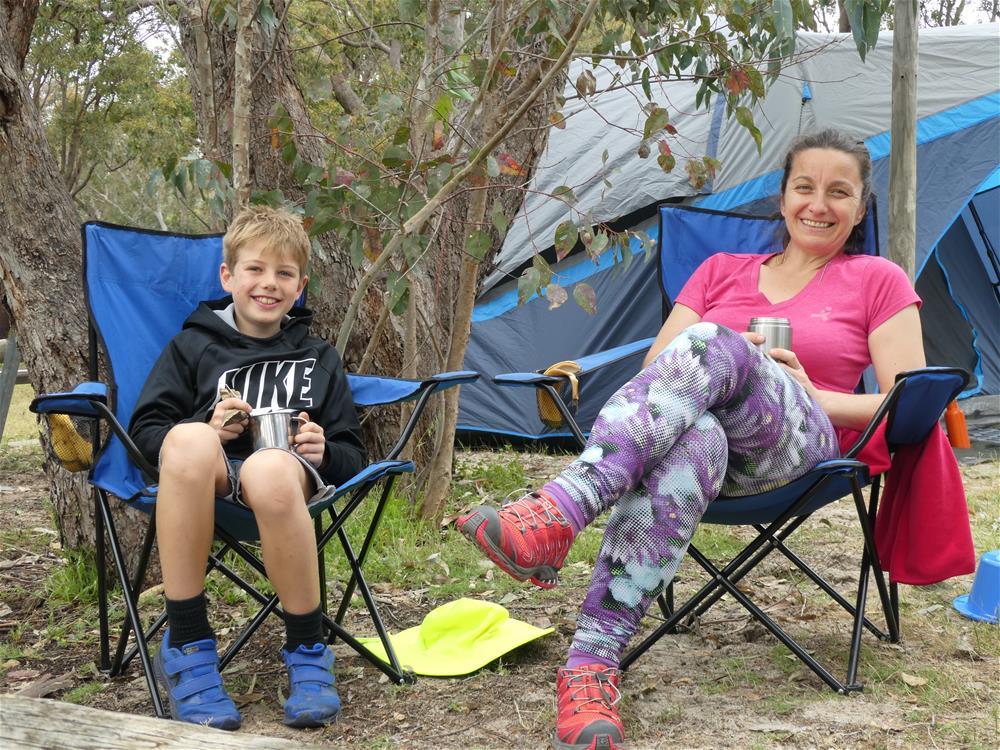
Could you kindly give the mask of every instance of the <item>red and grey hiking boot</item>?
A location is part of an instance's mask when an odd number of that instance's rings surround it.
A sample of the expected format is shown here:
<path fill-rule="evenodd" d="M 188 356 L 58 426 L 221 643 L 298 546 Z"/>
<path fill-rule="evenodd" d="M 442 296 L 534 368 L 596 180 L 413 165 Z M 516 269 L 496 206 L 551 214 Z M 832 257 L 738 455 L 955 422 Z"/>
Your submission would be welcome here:
<path fill-rule="evenodd" d="M 460 531 L 483 550 L 500 568 L 519 581 L 529 580 L 541 588 L 552 588 L 558 583 L 558 573 L 573 542 L 574 534 L 567 519 L 562 515 L 553 499 L 546 492 L 536 491 L 498 509 L 488 506 L 480 506 L 455 521 Z"/>
<path fill-rule="evenodd" d="M 616 707 L 622 695 L 619 688 L 621 670 L 598 664 L 589 664 L 571 668 L 559 668 L 557 675 L 557 713 L 554 743 L 557 750 L 621 750 L 624 739 L 623 726 Z"/>

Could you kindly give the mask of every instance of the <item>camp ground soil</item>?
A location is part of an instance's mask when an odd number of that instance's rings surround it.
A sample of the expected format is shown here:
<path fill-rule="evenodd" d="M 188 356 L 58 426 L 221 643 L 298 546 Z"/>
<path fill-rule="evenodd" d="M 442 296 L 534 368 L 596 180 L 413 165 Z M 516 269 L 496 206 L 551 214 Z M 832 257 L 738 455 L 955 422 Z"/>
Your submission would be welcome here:
<path fill-rule="evenodd" d="M 665 638 L 630 670 L 623 683 L 622 711 L 631 750 L 664 748 L 997 748 L 1000 636 L 996 627 L 963 620 L 951 607 L 952 598 L 969 590 L 971 576 L 926 588 L 902 590 L 904 642 L 897 645 L 866 642 L 860 670 L 865 692 L 845 697 L 833 694 L 737 606 L 724 599 L 689 632 Z M 342 646 L 337 646 L 337 677 L 345 706 L 339 723 L 319 730 L 293 731 L 280 724 L 284 678 L 275 656 L 281 641 L 280 627 L 268 625 L 226 672 L 226 681 L 244 713 L 244 732 L 294 739 L 306 746 L 349 748 L 547 748 L 554 718 L 554 673 L 570 641 L 576 609 L 588 582 L 589 564 L 579 560 L 565 568 L 561 585 L 549 593 L 525 587 L 499 597 L 515 617 L 543 626 L 553 625 L 557 631 L 473 675 L 456 679 L 421 678 L 413 686 L 394 686 Z M 37 461 L 0 458 L 0 692 L 45 696 L 125 713 L 149 714 L 148 694 L 137 667 L 113 681 L 95 673 L 96 606 L 53 603 L 52 580 L 59 568 L 74 565 L 59 548 Z M 781 561 L 767 563 L 752 585 L 759 603 L 820 658 L 844 662 L 849 620 Z M 821 565 L 833 582 L 848 588 L 858 554 L 852 507 L 840 502 L 819 512 L 806 537 L 807 557 Z M 988 454 L 963 467 L 971 502 L 978 551 L 997 545 L 1000 460 Z M 435 598 L 445 572 L 429 565 L 427 585 L 414 590 L 377 581 L 375 591 L 391 630 L 416 625 L 428 610 L 454 596 Z M 528 476 L 540 481 L 554 474 L 566 458 L 539 454 L 518 454 Z M 490 599 L 494 571 L 483 565 L 469 593 Z M 467 473 L 494 460 L 490 451 L 461 454 Z M 239 620 L 239 613 L 225 612 L 225 597 L 215 597 L 213 620 Z M 681 571 L 680 592 L 689 591 L 698 577 L 687 561 Z M 450 530 L 453 544 L 466 543 Z"/>

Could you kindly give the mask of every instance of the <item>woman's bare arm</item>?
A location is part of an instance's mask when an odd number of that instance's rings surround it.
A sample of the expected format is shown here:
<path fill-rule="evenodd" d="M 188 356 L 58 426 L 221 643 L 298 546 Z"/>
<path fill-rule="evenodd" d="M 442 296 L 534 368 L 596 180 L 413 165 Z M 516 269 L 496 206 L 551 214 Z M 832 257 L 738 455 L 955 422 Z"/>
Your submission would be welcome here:
<path fill-rule="evenodd" d="M 675 304 L 643 360 L 643 367 L 647 366 L 682 330 L 701 321 L 701 316 L 693 310 L 681 304 Z"/>
<path fill-rule="evenodd" d="M 850 394 L 816 389 L 812 384 L 792 352 L 781 349 L 773 350 L 786 369 L 802 383 L 827 414 L 835 426 L 864 429 L 894 383 L 896 375 L 900 372 L 923 367 L 925 363 L 919 314 L 915 304 L 911 304 L 898 312 L 869 334 L 869 346 L 880 394 Z"/>

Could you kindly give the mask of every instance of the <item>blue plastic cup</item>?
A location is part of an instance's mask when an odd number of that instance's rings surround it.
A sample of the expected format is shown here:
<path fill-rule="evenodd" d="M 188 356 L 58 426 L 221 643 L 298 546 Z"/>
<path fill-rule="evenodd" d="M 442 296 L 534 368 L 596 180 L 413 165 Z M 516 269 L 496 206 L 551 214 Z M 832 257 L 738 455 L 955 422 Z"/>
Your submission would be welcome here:
<path fill-rule="evenodd" d="M 955 609 L 964 616 L 974 620 L 996 624 L 1000 610 L 1000 550 L 992 550 L 983 554 L 980 560 L 970 593 L 956 597 L 953 602 Z"/>

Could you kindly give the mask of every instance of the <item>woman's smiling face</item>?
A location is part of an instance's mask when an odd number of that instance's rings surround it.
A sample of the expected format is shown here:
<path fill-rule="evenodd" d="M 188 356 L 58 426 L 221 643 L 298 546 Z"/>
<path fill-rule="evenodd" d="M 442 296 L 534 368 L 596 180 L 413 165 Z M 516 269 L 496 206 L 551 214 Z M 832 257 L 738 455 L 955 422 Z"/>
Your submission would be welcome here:
<path fill-rule="evenodd" d="M 804 251 L 811 255 L 826 256 L 841 252 L 853 228 L 864 218 L 863 186 L 859 165 L 854 156 L 836 149 L 813 148 L 803 150 L 795 156 L 781 201 L 781 209 L 790 237 L 788 248 Z"/>

